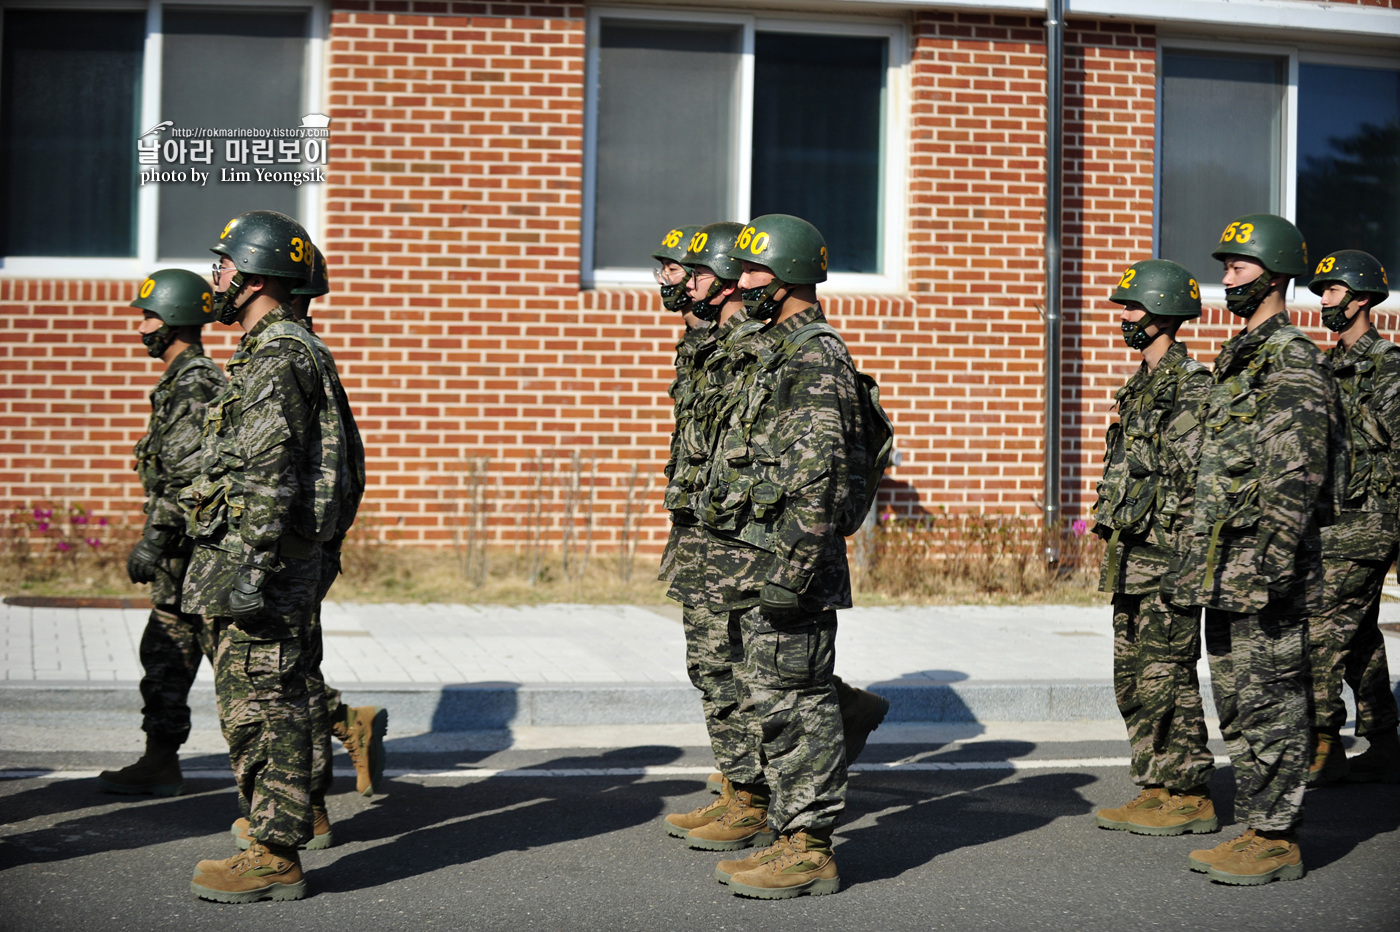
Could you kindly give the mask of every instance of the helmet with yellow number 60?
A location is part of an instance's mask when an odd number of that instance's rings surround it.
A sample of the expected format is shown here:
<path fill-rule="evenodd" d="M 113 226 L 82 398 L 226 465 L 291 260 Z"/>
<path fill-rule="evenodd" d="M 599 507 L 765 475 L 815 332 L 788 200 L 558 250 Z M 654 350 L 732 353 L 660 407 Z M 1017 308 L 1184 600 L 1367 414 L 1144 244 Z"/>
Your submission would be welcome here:
<path fill-rule="evenodd" d="M 787 284 L 813 284 L 826 281 L 828 264 L 827 248 L 821 233 L 806 220 L 788 214 L 768 214 L 752 220 L 740 233 L 729 256 L 735 259 L 755 263 L 770 269 L 776 278 Z"/>

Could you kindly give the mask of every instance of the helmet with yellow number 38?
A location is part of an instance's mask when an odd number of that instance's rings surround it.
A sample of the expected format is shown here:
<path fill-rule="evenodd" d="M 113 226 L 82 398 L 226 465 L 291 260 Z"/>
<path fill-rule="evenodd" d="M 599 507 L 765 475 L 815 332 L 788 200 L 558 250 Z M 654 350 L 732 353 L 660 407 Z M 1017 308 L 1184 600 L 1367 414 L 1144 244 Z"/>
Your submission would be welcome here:
<path fill-rule="evenodd" d="M 247 275 L 258 275 L 289 279 L 295 286 L 308 282 L 312 277 L 314 264 L 314 246 L 304 227 L 290 216 L 271 210 L 254 210 L 239 215 L 228 222 L 222 231 L 218 243 L 210 248 L 212 252 L 230 259 L 236 271 L 227 289 L 215 297 L 215 309 L 221 323 L 231 324 L 237 315 L 236 298 L 241 291 Z"/>

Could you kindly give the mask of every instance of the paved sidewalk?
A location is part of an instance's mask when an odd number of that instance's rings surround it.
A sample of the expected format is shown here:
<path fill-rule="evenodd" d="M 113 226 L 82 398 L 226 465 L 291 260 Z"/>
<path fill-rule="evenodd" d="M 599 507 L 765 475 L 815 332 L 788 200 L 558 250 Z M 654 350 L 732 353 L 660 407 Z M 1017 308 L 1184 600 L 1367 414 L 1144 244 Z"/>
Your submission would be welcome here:
<path fill-rule="evenodd" d="M 540 726 L 657 725 L 700 722 L 698 695 L 686 678 L 679 611 L 628 606 L 543 605 L 523 607 L 326 603 L 323 614 L 326 679 L 355 703 L 391 706 L 397 732 L 450 732 Z M 893 700 L 889 723 L 1117 721 L 1112 692 L 1110 612 L 1107 606 L 853 608 L 840 614 L 836 672 L 851 683 L 874 686 Z M 45 716 L 90 712 L 129 718 L 140 711 L 138 646 L 145 610 L 35 608 L 0 605 L 0 723 L 40 723 Z M 197 715 L 212 702 L 212 673 L 205 664 L 191 700 Z M 1400 623 L 1400 602 L 1385 602 L 1381 622 Z M 1400 637 L 1387 635 L 1393 654 L 1400 657 Z"/>

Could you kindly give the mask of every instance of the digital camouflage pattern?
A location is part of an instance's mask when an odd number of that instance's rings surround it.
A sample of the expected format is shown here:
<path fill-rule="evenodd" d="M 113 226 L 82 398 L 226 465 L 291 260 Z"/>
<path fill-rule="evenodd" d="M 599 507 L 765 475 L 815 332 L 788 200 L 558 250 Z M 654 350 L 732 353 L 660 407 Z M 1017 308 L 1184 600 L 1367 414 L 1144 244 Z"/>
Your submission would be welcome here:
<path fill-rule="evenodd" d="M 190 690 L 197 676 L 201 659 L 207 657 L 213 665 L 216 641 L 212 626 L 200 615 L 181 613 L 157 606 L 150 614 L 139 645 L 139 656 L 144 671 L 140 686 L 143 703 L 143 731 L 151 735 L 164 737 L 177 744 L 183 744 L 188 738 L 191 726 L 188 698 Z"/>
<path fill-rule="evenodd" d="M 851 606 L 851 595 L 845 541 L 837 530 L 852 511 L 854 486 L 865 463 L 864 434 L 854 366 L 841 339 L 820 334 L 793 349 L 785 340 L 808 324 L 826 320 L 818 304 L 737 344 L 735 371 L 740 373 L 719 412 L 720 426 L 699 513 L 708 533 L 704 598 L 715 612 L 753 607 L 766 581 L 801 594 L 801 609 L 812 614 Z"/>
<path fill-rule="evenodd" d="M 778 618 L 756 607 L 729 613 L 740 629 L 745 654 L 737 672 L 741 699 L 761 743 L 761 766 L 771 794 L 768 815 L 771 828 L 782 834 L 811 830 L 828 835 L 844 810 L 847 782 L 844 736 L 838 698 L 832 679 L 835 658 L 836 612 L 830 611 Z"/>
<path fill-rule="evenodd" d="M 1168 604 L 1159 591 L 1141 595 L 1117 594 L 1113 597 L 1114 679 L 1116 702 L 1127 727 L 1131 751 L 1130 775 L 1138 786 L 1163 786 L 1176 793 L 1207 786 L 1214 771 L 1214 755 L 1209 751 L 1197 666 L 1201 649 L 1200 609 L 1181 610 Z"/>
<path fill-rule="evenodd" d="M 1190 536 L 1184 540 L 1182 570 L 1171 599 L 1182 607 L 1196 605 L 1243 613 L 1260 612 L 1300 614 L 1319 607 L 1321 575 L 1320 513 L 1325 509 L 1323 490 L 1331 475 L 1334 440 L 1341 431 L 1326 361 L 1315 345 L 1280 312 L 1250 332 L 1241 332 L 1226 342 L 1214 365 L 1214 384 L 1200 414 L 1204 435 Z"/>
<path fill-rule="evenodd" d="M 1203 437 L 1197 411 L 1212 385 L 1209 370 L 1188 356 L 1185 345 L 1174 341 L 1153 370 L 1144 363 L 1115 396 L 1120 418 L 1107 432 L 1104 472 L 1095 509 L 1096 532 L 1109 539 L 1101 573 L 1100 590 L 1113 593 L 1114 679 L 1116 700 L 1127 727 L 1131 750 L 1130 776 L 1139 786 L 1164 786 L 1176 792 L 1206 786 L 1213 771 L 1213 756 L 1207 748 L 1203 706 L 1196 666 L 1200 656 L 1200 610 L 1172 608 L 1161 595 L 1164 582 L 1170 587 L 1173 561 L 1182 530 L 1190 528 L 1196 469 Z"/>
<path fill-rule="evenodd" d="M 1306 686 L 1308 621 L 1301 615 L 1243 613 L 1207 609 L 1205 615 L 1205 639 L 1220 727 L 1235 775 L 1235 820 L 1241 827 L 1264 831 L 1294 831 L 1299 825 L 1312 750 L 1309 726 L 1309 699 Z"/>
<path fill-rule="evenodd" d="M 1400 519 L 1400 455 L 1396 442 L 1400 437 L 1400 348 L 1380 337 L 1374 326 L 1349 348 L 1339 342 L 1328 355 L 1340 394 L 1351 440 L 1349 481 L 1336 524 L 1323 528 L 1324 594 L 1322 609 L 1310 618 L 1310 643 L 1315 729 L 1334 732 L 1347 720 L 1341 687 L 1344 680 L 1356 694 L 1356 734 L 1363 735 L 1395 730 L 1400 719 L 1392 689 L 1383 636 L 1378 627 L 1380 601 L 1387 571 L 1396 558 Z"/>
<path fill-rule="evenodd" d="M 764 783 L 764 778 L 752 707 L 744 705 L 736 670 L 744 662 L 744 647 L 738 619 L 733 613 L 713 611 L 702 605 L 684 607 L 683 624 L 686 642 L 686 665 L 690 681 L 700 692 L 707 730 L 719 770 L 733 782 L 748 784 Z"/>
<path fill-rule="evenodd" d="M 1120 419 L 1108 428 L 1103 473 L 1094 510 L 1095 531 L 1109 540 L 1099 584 L 1100 591 L 1144 595 L 1158 591 L 1170 567 L 1181 530 L 1190 528 L 1196 474 L 1203 438 L 1197 411 L 1211 388 L 1210 370 L 1188 356 L 1185 345 L 1174 341 L 1153 371 L 1144 364 L 1114 396 Z"/>
<path fill-rule="evenodd" d="M 718 325 L 706 324 L 687 330 L 676 346 L 675 366 L 676 375 L 667 392 L 673 401 L 675 424 L 672 432 L 669 457 L 663 473 L 670 482 L 674 481 L 678 461 L 684 457 L 681 439 L 694 415 L 698 400 L 703 393 L 695 384 L 700 374 L 700 363 L 712 353 L 717 344 Z M 662 556 L 658 578 L 668 582 L 673 581 L 682 566 L 695 564 L 703 538 L 692 510 L 688 506 L 677 509 L 672 507 L 673 497 L 668 485 L 667 507 L 671 512 L 672 526 Z"/>

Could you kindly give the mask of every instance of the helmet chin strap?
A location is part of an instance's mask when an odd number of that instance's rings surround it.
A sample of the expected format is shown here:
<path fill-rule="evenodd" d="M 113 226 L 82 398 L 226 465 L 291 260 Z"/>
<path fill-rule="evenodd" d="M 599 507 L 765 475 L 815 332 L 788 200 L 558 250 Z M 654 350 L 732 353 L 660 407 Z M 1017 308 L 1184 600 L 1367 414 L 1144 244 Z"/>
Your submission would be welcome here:
<path fill-rule="evenodd" d="M 226 325 L 230 325 L 234 323 L 241 308 L 235 303 L 245 283 L 242 271 L 235 271 L 226 290 L 216 295 L 214 301 L 214 311 L 220 323 Z"/>
<path fill-rule="evenodd" d="M 1137 321 L 1122 321 L 1121 326 L 1124 341 L 1130 348 L 1140 351 L 1145 349 L 1164 333 L 1159 327 L 1155 334 L 1147 333 L 1147 328 L 1157 322 L 1157 318 L 1149 312 L 1144 312 L 1144 316 Z"/>
<path fill-rule="evenodd" d="M 141 338 L 149 356 L 155 359 L 161 359 L 166 352 L 178 336 L 175 330 L 162 321 L 161 326 L 155 331 L 148 333 L 141 334 Z"/>
<path fill-rule="evenodd" d="M 1265 269 L 1259 277 L 1248 283 L 1226 289 L 1227 308 L 1237 316 L 1245 318 L 1252 316 L 1272 288 L 1272 273 Z"/>
<path fill-rule="evenodd" d="M 750 317 L 759 319 L 768 320 L 774 317 L 780 309 L 786 294 L 783 299 L 775 299 L 777 292 L 788 287 L 785 283 L 776 278 L 765 287 L 746 289 L 742 292 L 742 299 Z"/>
<path fill-rule="evenodd" d="M 1339 303 L 1333 306 L 1322 308 L 1321 315 L 1323 324 L 1330 332 L 1339 333 L 1347 329 L 1354 320 L 1355 316 L 1348 316 L 1346 312 L 1347 307 L 1356 299 L 1356 292 L 1349 287 Z"/>

